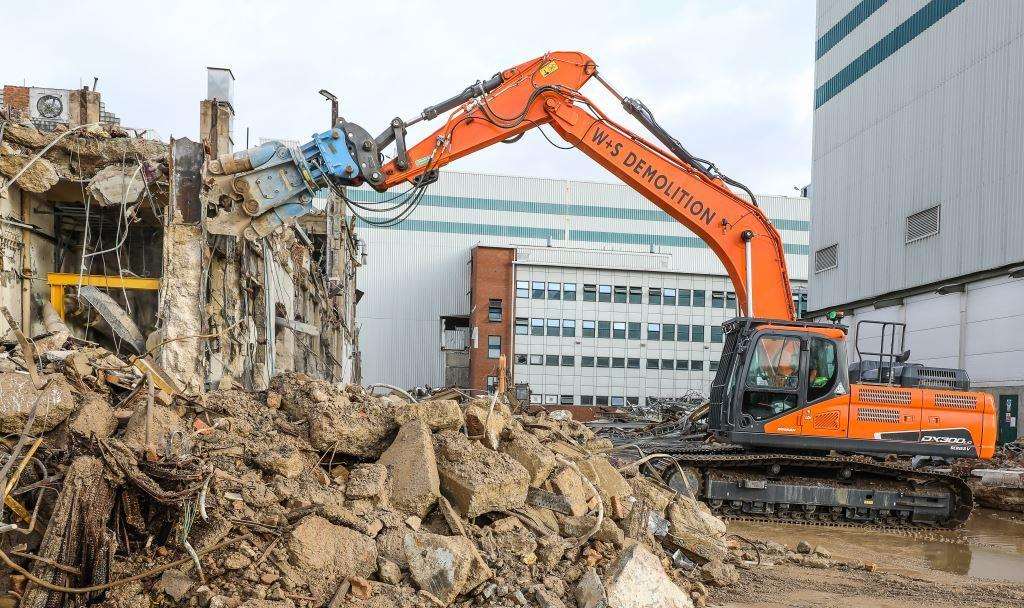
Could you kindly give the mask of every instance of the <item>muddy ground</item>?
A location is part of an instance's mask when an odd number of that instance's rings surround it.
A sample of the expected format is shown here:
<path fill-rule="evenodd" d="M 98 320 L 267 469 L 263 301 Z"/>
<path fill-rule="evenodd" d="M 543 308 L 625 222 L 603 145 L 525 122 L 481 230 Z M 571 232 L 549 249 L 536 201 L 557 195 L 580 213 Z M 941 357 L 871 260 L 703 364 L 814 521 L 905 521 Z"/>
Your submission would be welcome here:
<path fill-rule="evenodd" d="M 918 608 L 925 606 L 958 606 L 1003 607 L 1024 605 L 1024 514 L 979 510 L 964 529 L 957 533 L 899 535 L 838 529 L 730 521 L 729 530 L 753 540 L 772 540 L 793 548 L 801 540 L 826 549 L 835 561 L 856 565 L 873 564 L 874 571 L 839 567 L 820 569 L 785 563 L 743 571 L 739 585 L 718 591 L 711 599 L 711 605 L 729 608 L 827 607 Z"/>

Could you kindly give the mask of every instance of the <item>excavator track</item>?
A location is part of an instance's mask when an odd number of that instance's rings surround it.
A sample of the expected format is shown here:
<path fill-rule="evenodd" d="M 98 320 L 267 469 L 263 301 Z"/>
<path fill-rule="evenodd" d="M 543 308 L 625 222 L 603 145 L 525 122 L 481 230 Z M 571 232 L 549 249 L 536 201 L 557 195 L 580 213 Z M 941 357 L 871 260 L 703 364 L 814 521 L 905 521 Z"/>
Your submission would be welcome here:
<path fill-rule="evenodd" d="M 819 456 L 767 453 L 735 453 L 734 446 L 722 445 L 718 449 L 704 448 L 693 453 L 677 453 L 661 472 L 671 487 L 692 494 L 695 486 L 698 498 L 707 503 L 716 514 L 729 519 L 794 523 L 836 527 L 867 527 L 891 532 L 954 529 L 966 523 L 973 507 L 973 494 L 967 483 L 952 475 L 916 470 L 896 464 L 879 463 L 859 456 Z M 680 478 L 680 471 L 684 472 L 685 480 Z"/>

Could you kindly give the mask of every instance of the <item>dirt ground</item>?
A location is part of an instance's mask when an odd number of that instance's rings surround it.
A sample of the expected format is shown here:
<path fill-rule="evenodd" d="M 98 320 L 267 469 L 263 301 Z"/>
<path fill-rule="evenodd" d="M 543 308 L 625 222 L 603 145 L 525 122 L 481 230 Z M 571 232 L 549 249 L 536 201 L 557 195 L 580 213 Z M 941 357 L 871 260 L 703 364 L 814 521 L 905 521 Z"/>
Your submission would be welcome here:
<path fill-rule="evenodd" d="M 847 607 L 882 608 L 920 608 L 924 606 L 1024 607 L 1024 518 L 1020 514 L 986 511 L 977 513 L 965 530 L 956 534 L 902 536 L 835 529 L 739 522 L 730 522 L 729 530 L 754 540 L 772 540 L 793 547 L 802 539 L 817 547 L 825 547 L 835 561 L 851 564 L 854 568 L 817 569 L 789 563 L 780 563 L 744 571 L 738 586 L 720 590 L 711 598 L 710 605 L 726 608 L 770 608 L 787 607 L 816 608 Z M 863 570 L 863 564 L 874 564 L 874 571 Z"/>

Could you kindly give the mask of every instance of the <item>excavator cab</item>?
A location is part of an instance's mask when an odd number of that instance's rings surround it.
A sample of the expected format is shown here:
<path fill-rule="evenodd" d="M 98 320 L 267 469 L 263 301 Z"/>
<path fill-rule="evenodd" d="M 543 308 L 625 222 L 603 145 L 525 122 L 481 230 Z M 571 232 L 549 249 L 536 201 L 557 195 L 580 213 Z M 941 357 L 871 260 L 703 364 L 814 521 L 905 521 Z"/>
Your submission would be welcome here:
<path fill-rule="evenodd" d="M 787 442 L 784 437 L 791 436 L 796 440 L 802 433 L 798 413 L 812 405 L 848 395 L 850 384 L 846 362 L 845 327 L 835 325 L 795 321 L 783 321 L 740 317 L 724 324 L 725 343 L 717 374 L 711 386 L 709 418 L 709 430 L 723 440 L 742 445 L 798 446 L 796 442 Z"/>

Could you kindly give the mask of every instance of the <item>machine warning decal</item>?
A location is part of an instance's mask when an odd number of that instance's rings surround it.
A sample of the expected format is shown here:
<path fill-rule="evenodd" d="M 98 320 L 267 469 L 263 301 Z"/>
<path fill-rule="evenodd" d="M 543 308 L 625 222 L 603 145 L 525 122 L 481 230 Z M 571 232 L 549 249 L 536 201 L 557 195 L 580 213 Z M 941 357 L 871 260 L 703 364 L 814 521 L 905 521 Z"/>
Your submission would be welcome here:
<path fill-rule="evenodd" d="M 540 67 L 539 72 L 542 77 L 547 77 L 558 69 L 557 63 L 553 60 Z"/>

